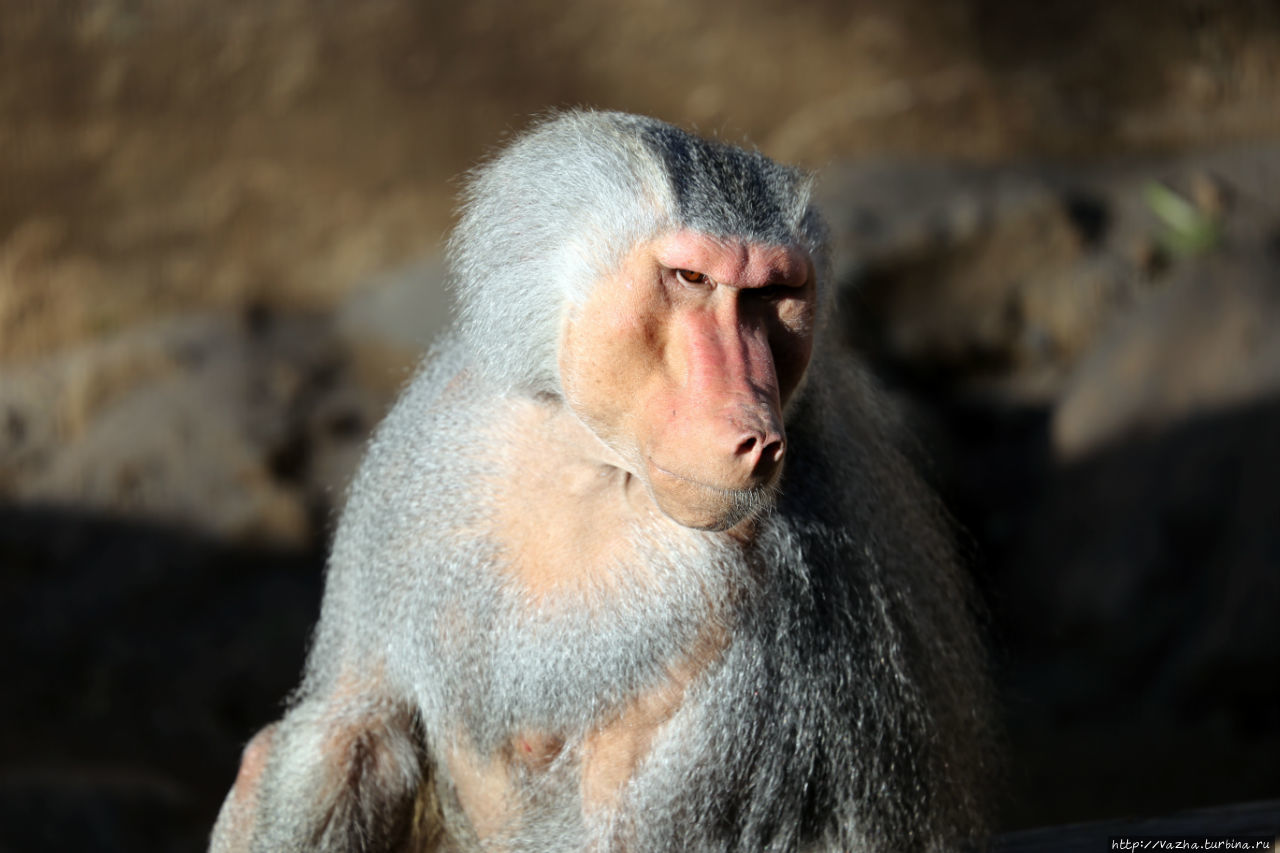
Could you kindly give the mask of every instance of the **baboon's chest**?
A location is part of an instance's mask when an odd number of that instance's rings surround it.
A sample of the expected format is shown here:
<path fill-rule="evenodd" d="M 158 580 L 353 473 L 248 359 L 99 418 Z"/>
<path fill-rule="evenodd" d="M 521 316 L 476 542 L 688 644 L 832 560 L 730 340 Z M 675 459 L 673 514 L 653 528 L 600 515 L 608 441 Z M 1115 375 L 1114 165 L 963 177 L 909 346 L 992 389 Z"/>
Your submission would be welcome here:
<path fill-rule="evenodd" d="M 546 820 L 550 813 L 568 817 L 585 832 L 607 824 L 610 813 L 624 806 L 627 785 L 644 771 L 644 761 L 691 698 L 697 683 L 716 665 L 728 639 L 720 632 L 708 631 L 695 643 L 691 652 L 673 663 L 655 683 L 610 710 L 583 732 L 555 732 L 536 728 L 518 729 L 488 755 L 463 745 L 447 752 L 446 766 L 458 803 L 482 842 L 520 836 L 530 821 Z"/>
<path fill-rule="evenodd" d="M 683 528 L 661 515 L 620 469 L 583 459 L 582 444 L 596 440 L 579 422 L 529 401 L 512 407 L 485 438 L 492 450 L 493 475 L 476 487 L 497 561 L 487 569 L 498 573 L 506 600 L 496 609 L 498 624 L 485 638 L 492 658 L 485 674 L 507 682 L 487 684 L 475 713 L 485 731 L 463 731 L 444 752 L 443 765 L 462 810 L 482 840 L 517 837 L 527 823 L 558 814 L 584 827 L 598 824 L 622 803 L 628 783 L 643 772 L 643 763 L 727 647 L 734 572 L 726 564 L 741 559 L 742 542 Z M 487 726 L 494 717 L 508 721 L 500 731 Z"/>

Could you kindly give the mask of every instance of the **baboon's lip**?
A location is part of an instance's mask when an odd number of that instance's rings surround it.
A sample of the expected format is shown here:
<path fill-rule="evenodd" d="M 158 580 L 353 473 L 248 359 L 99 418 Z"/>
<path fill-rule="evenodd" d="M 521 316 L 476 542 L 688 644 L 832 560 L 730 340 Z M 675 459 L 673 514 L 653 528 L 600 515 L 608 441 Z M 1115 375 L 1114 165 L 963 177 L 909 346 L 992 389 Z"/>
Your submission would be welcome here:
<path fill-rule="evenodd" d="M 735 488 L 727 488 L 711 485 L 653 464 L 650 470 L 650 494 L 664 513 L 683 526 L 710 532 L 725 531 L 758 514 L 773 504 L 776 496 L 771 483 L 763 483 Z"/>
<path fill-rule="evenodd" d="M 747 478 L 747 483 L 743 485 L 720 486 L 677 473 L 659 464 L 650 457 L 646 461 L 651 471 L 683 484 L 709 492 L 726 496 L 742 496 L 769 488 L 777 476 L 764 479 L 758 478 L 754 474 Z"/>

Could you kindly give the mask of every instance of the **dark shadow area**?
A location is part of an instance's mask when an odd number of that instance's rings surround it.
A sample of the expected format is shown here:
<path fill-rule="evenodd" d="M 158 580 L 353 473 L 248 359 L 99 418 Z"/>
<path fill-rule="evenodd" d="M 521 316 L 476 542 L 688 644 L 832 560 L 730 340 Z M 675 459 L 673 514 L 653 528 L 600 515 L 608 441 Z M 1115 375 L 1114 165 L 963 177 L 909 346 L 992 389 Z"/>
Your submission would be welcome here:
<path fill-rule="evenodd" d="M 278 716 L 282 702 L 297 681 L 309 632 L 318 610 L 323 560 L 321 549 L 295 550 L 229 545 L 193 531 L 56 508 L 0 506 L 0 615 L 6 651 L 0 661 L 5 700 L 0 703 L 0 851 L 202 851 L 219 804 L 235 774 L 240 748 L 256 728 Z"/>
<path fill-rule="evenodd" d="M 1202 415 L 1153 434 L 1133 435 L 1070 463 L 1054 463 L 1048 454 L 1047 420 L 1041 410 L 1008 410 L 934 395 L 919 402 L 941 425 L 934 445 L 935 475 L 971 546 L 975 574 L 987 602 L 1009 740 L 1008 828 L 1067 822 L 1084 813 L 1098 818 L 1169 813 L 1180 809 L 1269 798 L 1277 795 L 1275 761 L 1280 742 L 1280 520 L 1280 396 Z"/>

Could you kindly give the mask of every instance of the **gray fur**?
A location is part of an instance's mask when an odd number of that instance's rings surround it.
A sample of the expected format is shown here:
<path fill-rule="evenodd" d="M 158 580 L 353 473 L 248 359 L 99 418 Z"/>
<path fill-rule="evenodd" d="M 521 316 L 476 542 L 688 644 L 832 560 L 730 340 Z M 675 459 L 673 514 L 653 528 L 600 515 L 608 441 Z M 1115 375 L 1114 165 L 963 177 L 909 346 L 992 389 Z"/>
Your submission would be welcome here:
<path fill-rule="evenodd" d="M 475 175 L 450 253 L 463 310 L 460 330 L 438 346 L 374 438 L 337 531 L 322 613 L 304 683 L 276 732 L 259 796 L 247 807 L 230 796 L 214 834 L 213 850 L 403 850 L 407 790 L 423 785 L 437 797 L 448 851 L 478 848 L 440 759 L 455 742 L 491 754 L 522 730 L 561 732 L 566 746 L 550 767 L 518 776 L 512 790 L 524 816 L 493 849 L 529 851 L 945 850 L 979 838 L 986 754 L 986 688 L 965 587 L 935 505 L 894 442 L 892 420 L 868 379 L 820 336 L 806 386 L 787 411 L 788 461 L 779 496 L 750 545 L 699 531 L 635 528 L 627 533 L 663 582 L 646 588 L 620 575 L 619 588 L 548 597 L 534 608 L 503 580 L 485 491 L 504 482 L 492 469 L 495 419 L 515 396 L 557 393 L 555 346 L 560 312 L 636 242 L 675 227 L 805 246 L 825 269 L 822 226 L 808 201 L 808 178 L 754 153 L 698 139 L 650 118 L 576 111 L 544 121 Z M 723 658 L 692 685 L 611 815 L 590 822 L 581 816 L 575 750 L 591 727 L 660 678 L 710 621 L 732 636 Z M 257 816 L 253 844 L 237 847 L 231 823 L 246 811 Z"/>
<path fill-rule="evenodd" d="M 775 163 L 762 155 L 689 135 L 675 127 L 648 117 L 602 112 L 568 112 L 541 123 L 473 174 L 448 254 L 458 292 L 463 342 L 487 376 L 500 386 L 527 391 L 559 392 L 555 353 L 559 319 L 566 303 L 584 299 L 592 280 L 614 269 L 624 253 L 639 242 L 675 228 L 686 227 L 717 236 L 739 236 L 766 243 L 797 244 L 809 250 L 823 273 L 826 260 L 824 226 L 809 202 L 810 178 L 799 170 Z"/>

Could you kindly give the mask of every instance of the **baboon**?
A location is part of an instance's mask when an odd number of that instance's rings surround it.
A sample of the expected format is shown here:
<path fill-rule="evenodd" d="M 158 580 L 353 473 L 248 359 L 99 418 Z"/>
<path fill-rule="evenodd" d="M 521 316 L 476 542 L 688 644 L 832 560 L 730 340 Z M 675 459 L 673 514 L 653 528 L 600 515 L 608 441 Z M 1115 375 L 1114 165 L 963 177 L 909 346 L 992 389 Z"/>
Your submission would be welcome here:
<path fill-rule="evenodd" d="M 373 439 L 336 531 L 321 614 L 303 681 L 285 717 L 253 738 L 213 833 L 212 850 L 866 851 L 955 849 L 981 838 L 987 693 L 968 595 L 935 500 L 913 472 L 892 412 L 827 326 L 832 299 L 824 227 L 810 199 L 811 177 L 753 151 L 699 138 L 653 118 L 574 110 L 544 119 L 472 175 L 448 258 L 461 309 L 456 330 L 435 347 Z"/>

